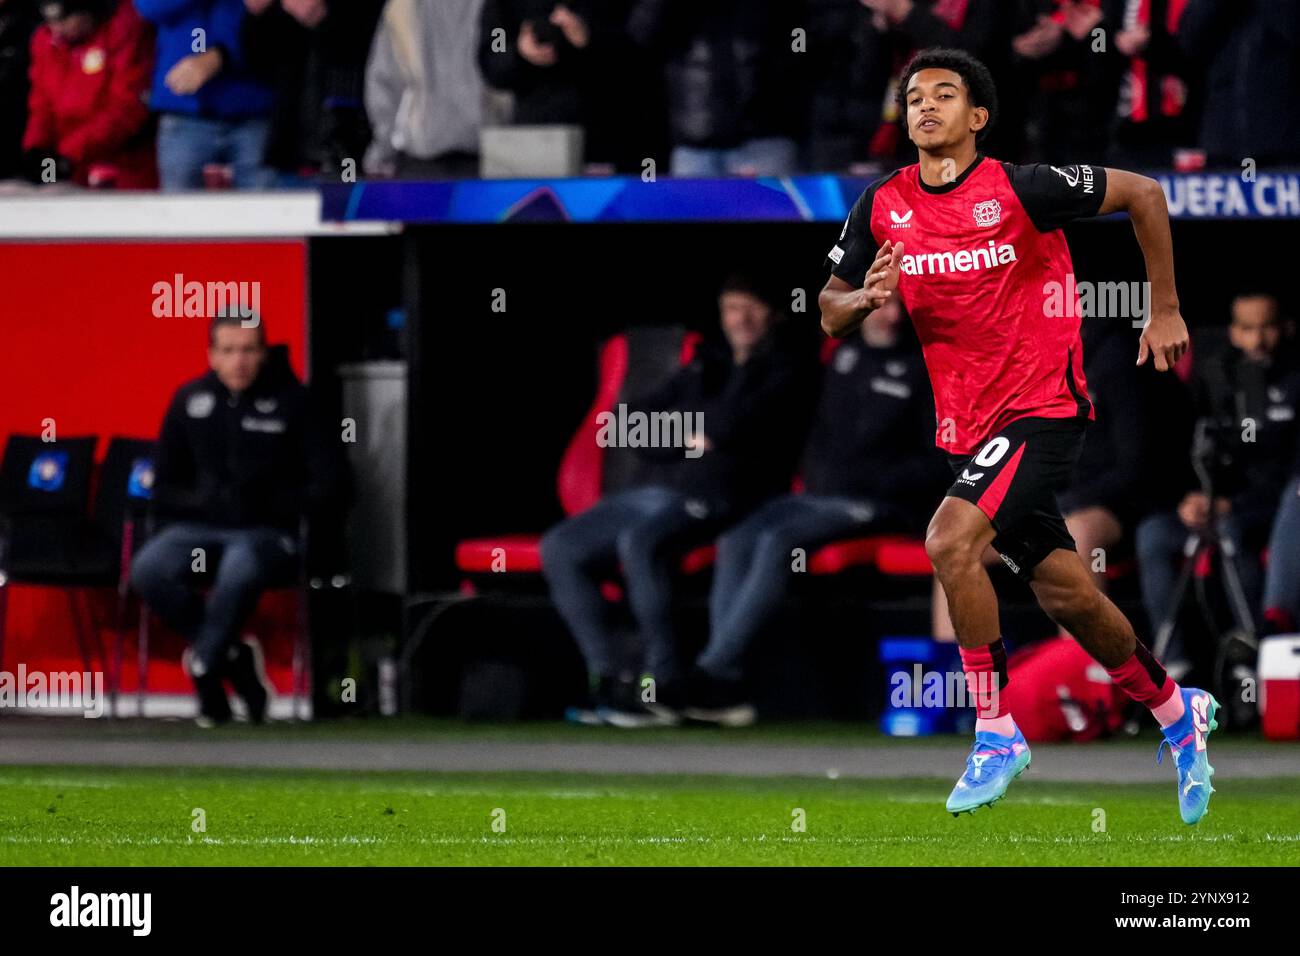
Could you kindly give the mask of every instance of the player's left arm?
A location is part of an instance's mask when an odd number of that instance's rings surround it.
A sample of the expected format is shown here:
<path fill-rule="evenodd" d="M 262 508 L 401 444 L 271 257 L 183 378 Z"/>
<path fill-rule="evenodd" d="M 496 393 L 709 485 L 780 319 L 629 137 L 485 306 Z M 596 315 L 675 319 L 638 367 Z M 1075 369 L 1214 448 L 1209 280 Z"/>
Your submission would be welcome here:
<path fill-rule="evenodd" d="M 1145 259 L 1149 288 L 1149 318 L 1140 338 L 1137 364 L 1141 366 L 1151 356 L 1158 371 L 1169 370 L 1188 349 L 1188 331 L 1181 315 L 1175 283 L 1172 242 L 1167 204 L 1162 188 L 1154 179 L 1123 170 L 1106 168 L 1106 189 L 1099 215 L 1127 211 Z"/>

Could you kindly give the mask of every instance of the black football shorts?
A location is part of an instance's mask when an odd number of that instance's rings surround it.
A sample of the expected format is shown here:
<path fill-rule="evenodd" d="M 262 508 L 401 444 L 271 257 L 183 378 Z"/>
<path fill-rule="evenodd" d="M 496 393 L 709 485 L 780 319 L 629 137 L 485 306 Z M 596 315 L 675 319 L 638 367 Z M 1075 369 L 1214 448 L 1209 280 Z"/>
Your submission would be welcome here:
<path fill-rule="evenodd" d="M 1029 582 L 1034 568 L 1056 548 L 1074 550 L 1076 545 L 1062 517 L 1056 496 L 1065 491 L 1081 451 L 1088 420 L 1080 418 L 1054 419 L 1032 417 L 1015 420 L 984 442 L 973 454 L 948 456 L 956 478 L 946 495 L 970 501 L 985 513 L 997 533 L 992 545 L 1006 564 L 1017 576 Z"/>

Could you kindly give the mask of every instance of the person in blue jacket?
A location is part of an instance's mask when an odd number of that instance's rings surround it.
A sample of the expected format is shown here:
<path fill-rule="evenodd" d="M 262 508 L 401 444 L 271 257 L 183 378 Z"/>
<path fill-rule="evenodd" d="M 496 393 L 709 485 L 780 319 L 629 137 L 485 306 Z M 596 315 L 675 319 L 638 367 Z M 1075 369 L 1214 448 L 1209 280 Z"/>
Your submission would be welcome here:
<path fill-rule="evenodd" d="M 134 0 L 138 12 L 157 28 L 157 58 L 151 93 L 151 108 L 160 115 L 157 143 L 159 176 L 164 192 L 203 188 L 206 164 L 230 164 L 236 188 L 266 188 L 275 176 L 263 163 L 272 107 L 272 91 L 247 71 L 240 40 L 241 25 L 246 15 L 246 0 Z"/>

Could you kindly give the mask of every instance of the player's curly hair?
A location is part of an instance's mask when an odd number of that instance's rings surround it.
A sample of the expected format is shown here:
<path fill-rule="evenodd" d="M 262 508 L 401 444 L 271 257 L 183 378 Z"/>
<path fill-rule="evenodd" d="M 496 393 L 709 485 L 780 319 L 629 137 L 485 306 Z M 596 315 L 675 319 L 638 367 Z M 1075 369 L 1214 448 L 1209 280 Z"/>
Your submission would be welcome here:
<path fill-rule="evenodd" d="M 961 50 L 944 48 L 929 48 L 917 52 L 903 69 L 897 91 L 897 101 L 901 116 L 905 118 L 907 113 L 906 94 L 911 77 L 917 72 L 927 69 L 944 69 L 956 73 L 962 78 L 973 106 L 988 109 L 989 118 L 986 124 L 976 135 L 977 142 L 982 140 L 995 123 L 998 110 L 996 87 L 990 72 L 980 60 Z"/>

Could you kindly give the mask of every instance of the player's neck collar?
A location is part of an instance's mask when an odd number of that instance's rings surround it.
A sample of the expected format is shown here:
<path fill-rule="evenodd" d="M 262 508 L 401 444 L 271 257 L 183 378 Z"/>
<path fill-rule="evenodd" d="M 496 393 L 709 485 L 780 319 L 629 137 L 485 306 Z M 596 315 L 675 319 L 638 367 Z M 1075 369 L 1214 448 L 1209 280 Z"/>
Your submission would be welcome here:
<path fill-rule="evenodd" d="M 928 185 L 921 177 L 919 163 L 917 169 L 917 180 L 922 190 L 932 194 L 942 194 L 957 189 L 981 163 L 985 157 L 983 153 L 977 152 L 970 165 L 957 176 L 953 181 L 937 186 Z"/>

